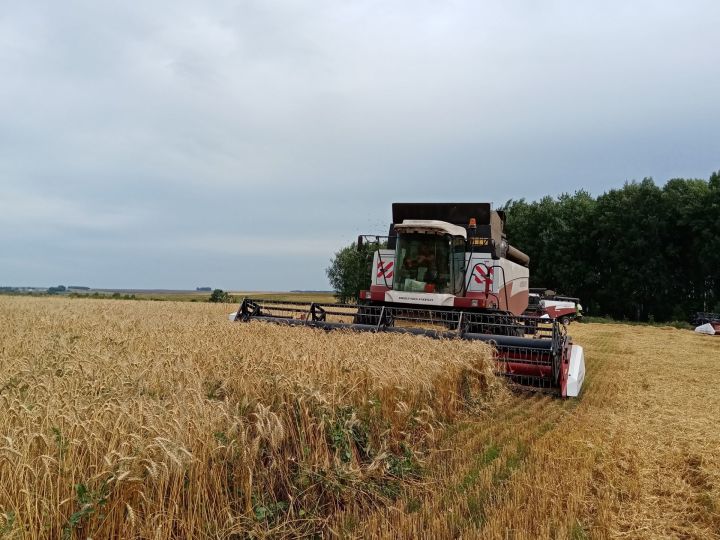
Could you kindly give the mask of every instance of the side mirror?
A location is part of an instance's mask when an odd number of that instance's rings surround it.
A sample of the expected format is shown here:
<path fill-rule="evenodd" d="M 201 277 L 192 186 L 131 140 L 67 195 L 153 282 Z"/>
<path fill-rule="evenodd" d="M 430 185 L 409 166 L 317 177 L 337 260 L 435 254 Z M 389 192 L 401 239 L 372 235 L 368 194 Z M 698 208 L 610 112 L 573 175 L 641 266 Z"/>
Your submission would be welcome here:
<path fill-rule="evenodd" d="M 364 241 L 364 239 L 363 235 L 359 235 L 357 241 L 357 250 L 359 251 L 362 249 Z"/>

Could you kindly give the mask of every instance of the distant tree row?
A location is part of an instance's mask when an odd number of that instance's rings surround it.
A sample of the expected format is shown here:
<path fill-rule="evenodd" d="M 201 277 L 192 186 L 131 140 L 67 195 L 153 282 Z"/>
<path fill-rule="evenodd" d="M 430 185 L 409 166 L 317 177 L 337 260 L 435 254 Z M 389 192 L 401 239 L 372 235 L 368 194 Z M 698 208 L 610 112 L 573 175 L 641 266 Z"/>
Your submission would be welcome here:
<path fill-rule="evenodd" d="M 710 179 L 671 179 L 661 188 L 649 177 L 595 197 L 584 191 L 528 202 L 523 199 L 508 201 L 503 207 L 507 214 L 506 232 L 510 243 L 530 256 L 530 286 L 547 287 L 565 295 L 579 297 L 587 314 L 639 321 L 686 320 L 692 311 L 720 311 L 720 172 L 711 174 Z M 368 287 L 370 279 L 367 262 L 374 249 L 364 245 L 360 250 L 353 243 L 336 252 L 326 272 L 338 299 L 343 302 L 356 300 L 358 291 Z"/>
<path fill-rule="evenodd" d="M 618 319 L 667 321 L 686 319 L 690 311 L 711 310 L 720 311 L 720 172 L 711 175 L 710 179 L 672 179 L 660 188 L 651 178 L 625 184 L 623 188 L 611 190 L 595 198 L 583 191 L 554 198 L 548 196 L 538 201 L 511 200 L 504 207 L 507 213 L 506 231 L 510 243 L 528 254 L 531 260 L 531 286 L 552 288 L 566 295 L 579 296 L 587 312 L 596 315 L 608 315 Z"/>

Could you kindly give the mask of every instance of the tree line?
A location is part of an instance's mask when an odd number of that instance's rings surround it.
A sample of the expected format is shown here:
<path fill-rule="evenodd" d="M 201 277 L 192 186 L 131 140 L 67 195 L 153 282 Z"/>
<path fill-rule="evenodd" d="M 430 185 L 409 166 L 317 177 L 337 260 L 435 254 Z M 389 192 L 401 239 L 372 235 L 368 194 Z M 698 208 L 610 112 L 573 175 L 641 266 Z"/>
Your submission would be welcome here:
<path fill-rule="evenodd" d="M 537 201 L 511 200 L 501 207 L 507 214 L 506 230 L 509 243 L 530 256 L 530 287 L 547 287 L 567 296 L 579 296 L 586 314 L 638 321 L 687 320 L 692 311 L 720 311 L 720 170 L 707 180 L 675 178 L 660 187 L 650 178 L 631 182 L 596 197 L 583 190 L 557 197 L 547 196 Z M 370 279 L 368 261 L 374 249 L 365 245 L 358 251 L 354 242 L 337 252 L 326 272 L 340 302 L 354 301 L 360 289 L 368 288 Z"/>
<path fill-rule="evenodd" d="M 645 321 L 685 320 L 692 311 L 720 311 L 720 172 L 712 174 L 709 180 L 676 178 L 659 187 L 651 178 L 634 181 L 595 197 L 584 191 L 528 202 L 522 199 L 509 201 L 503 208 L 507 214 L 506 230 L 509 241 L 530 256 L 531 286 L 552 288 L 566 295 L 579 297 L 587 313 L 621 319 Z"/>

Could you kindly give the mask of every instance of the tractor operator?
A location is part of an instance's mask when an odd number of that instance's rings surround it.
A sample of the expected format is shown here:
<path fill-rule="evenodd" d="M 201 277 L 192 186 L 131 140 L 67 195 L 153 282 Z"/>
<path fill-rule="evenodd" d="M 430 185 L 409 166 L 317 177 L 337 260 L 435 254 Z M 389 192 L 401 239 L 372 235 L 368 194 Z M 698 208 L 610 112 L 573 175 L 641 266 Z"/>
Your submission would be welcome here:
<path fill-rule="evenodd" d="M 437 280 L 437 272 L 436 259 L 431 246 L 422 243 L 419 247 L 418 252 L 415 256 L 409 256 L 404 259 L 401 271 L 401 276 L 408 277 L 412 279 L 429 283 Z"/>

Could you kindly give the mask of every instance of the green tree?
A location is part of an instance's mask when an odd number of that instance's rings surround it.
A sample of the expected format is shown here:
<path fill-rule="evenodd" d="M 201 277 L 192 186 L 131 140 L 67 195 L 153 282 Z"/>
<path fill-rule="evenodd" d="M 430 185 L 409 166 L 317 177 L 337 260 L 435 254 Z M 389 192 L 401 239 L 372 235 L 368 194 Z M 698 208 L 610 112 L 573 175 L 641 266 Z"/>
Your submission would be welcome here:
<path fill-rule="evenodd" d="M 522 200 L 510 201 L 504 207 L 507 214 L 506 230 L 509 242 L 528 254 L 531 260 L 531 286 L 543 286 L 580 298 L 588 313 L 637 320 L 657 320 L 684 319 L 691 312 L 711 308 L 720 301 L 720 194 L 720 173 L 713 173 L 709 179 L 672 179 L 660 188 L 651 178 L 625 184 L 622 188 L 611 190 L 595 198 L 584 192 L 530 202 Z"/>
<path fill-rule="evenodd" d="M 627 318 L 635 320 L 665 319 L 671 302 L 667 294 L 671 286 L 668 250 L 673 244 L 673 228 L 669 216 L 672 211 L 666 206 L 662 191 L 649 177 L 640 182 L 626 183 L 622 189 L 612 190 L 598 198 L 598 211 L 594 225 L 596 252 L 595 263 L 599 276 L 599 286 L 595 296 L 603 312 L 618 318 Z"/>
<path fill-rule="evenodd" d="M 354 242 L 335 253 L 326 272 L 327 276 L 339 302 L 344 303 L 356 301 L 360 290 L 370 288 L 370 264 L 373 254 L 379 247 L 375 244 L 362 244 L 359 249 L 358 245 Z"/>
<path fill-rule="evenodd" d="M 219 303 L 230 303 L 234 302 L 234 299 L 229 293 L 225 292 L 221 289 L 214 289 L 209 298 L 208 302 Z"/>

